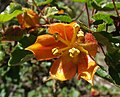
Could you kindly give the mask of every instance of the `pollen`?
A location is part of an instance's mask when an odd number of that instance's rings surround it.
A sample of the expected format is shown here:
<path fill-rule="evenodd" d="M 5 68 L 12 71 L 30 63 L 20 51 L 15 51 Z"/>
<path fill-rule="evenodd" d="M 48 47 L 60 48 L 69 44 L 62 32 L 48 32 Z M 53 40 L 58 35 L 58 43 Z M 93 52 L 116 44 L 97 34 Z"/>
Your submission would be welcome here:
<path fill-rule="evenodd" d="M 84 37 L 84 32 L 81 30 L 80 30 L 77 35 L 77 37 Z"/>
<path fill-rule="evenodd" d="M 53 55 L 57 55 L 59 52 L 58 48 L 53 48 L 52 51 Z"/>
<path fill-rule="evenodd" d="M 81 29 L 77 34 L 77 42 L 79 43 L 83 43 L 84 41 L 84 33 Z"/>
<path fill-rule="evenodd" d="M 77 56 L 80 52 L 80 50 L 76 48 L 72 47 L 74 48 L 69 49 L 70 57 L 72 57 L 72 58 Z"/>

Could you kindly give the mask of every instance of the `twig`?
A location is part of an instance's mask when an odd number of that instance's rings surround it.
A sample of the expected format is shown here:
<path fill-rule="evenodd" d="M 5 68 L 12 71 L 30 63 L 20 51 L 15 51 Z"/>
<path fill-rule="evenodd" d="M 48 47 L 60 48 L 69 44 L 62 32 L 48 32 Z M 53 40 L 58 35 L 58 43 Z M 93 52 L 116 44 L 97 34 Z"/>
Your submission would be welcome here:
<path fill-rule="evenodd" d="M 85 9 L 85 6 L 83 6 L 82 11 L 80 13 L 73 21 L 75 21 L 81 16 Z"/>
<path fill-rule="evenodd" d="M 95 11 L 94 7 L 92 10 L 92 17 L 94 15 Z"/>
<path fill-rule="evenodd" d="M 88 7 L 86 2 L 85 5 L 85 6 L 87 14 L 88 20 L 88 25 L 90 29 L 90 17 Z"/>
<path fill-rule="evenodd" d="M 112 0 L 114 7 L 115 10 L 119 18 L 119 13 L 114 0 Z"/>
<path fill-rule="evenodd" d="M 41 9 L 39 8 L 34 0 L 32 0 L 33 4 L 36 6 L 39 11 L 40 13 L 41 11 Z"/>

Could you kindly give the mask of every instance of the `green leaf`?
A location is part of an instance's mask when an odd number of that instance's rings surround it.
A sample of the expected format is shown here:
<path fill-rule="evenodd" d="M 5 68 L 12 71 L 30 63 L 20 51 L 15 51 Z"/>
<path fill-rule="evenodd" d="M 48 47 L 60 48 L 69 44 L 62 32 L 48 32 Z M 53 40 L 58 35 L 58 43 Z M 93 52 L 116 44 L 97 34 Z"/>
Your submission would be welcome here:
<path fill-rule="evenodd" d="M 44 11 L 44 15 L 46 16 L 43 17 L 47 17 L 46 18 L 54 15 L 58 13 L 58 9 L 55 7 L 46 7 Z"/>
<path fill-rule="evenodd" d="M 0 51 L 0 64 L 3 60 L 4 62 L 5 56 L 5 52 L 1 50 Z"/>
<path fill-rule="evenodd" d="M 115 47 L 114 46 L 111 52 L 109 52 L 111 51 L 107 52 L 105 60 L 109 66 L 111 66 L 117 70 L 118 68 L 119 66 L 120 68 L 120 49 Z"/>
<path fill-rule="evenodd" d="M 113 80 L 114 80 L 117 85 L 120 85 L 120 49 L 119 48 L 115 48 L 115 46 L 112 51 L 107 52 L 105 59 L 106 62 L 109 66 L 109 73 L 111 76 Z"/>
<path fill-rule="evenodd" d="M 120 37 L 119 36 L 113 37 L 112 34 L 105 31 L 101 31 L 100 34 L 107 38 L 109 42 L 114 43 L 120 43 Z"/>
<path fill-rule="evenodd" d="M 36 37 L 32 35 L 28 37 L 26 36 L 21 40 L 20 40 L 19 44 L 17 44 L 13 51 L 12 51 L 9 62 L 8 63 L 9 66 L 14 65 L 18 65 L 29 60 L 31 60 L 29 59 L 33 57 L 33 54 L 30 52 L 23 49 L 30 45 L 34 43 L 36 38 Z"/>
<path fill-rule="evenodd" d="M 110 25 L 113 24 L 113 20 L 110 18 L 111 14 L 103 13 L 104 12 L 99 12 L 95 14 L 92 18 L 96 20 L 103 20 L 106 24 Z"/>
<path fill-rule="evenodd" d="M 14 12 L 10 14 L 6 13 L 4 14 L 0 14 L 0 22 L 3 23 L 8 21 L 12 19 L 18 15 L 24 12 L 21 10 L 15 10 Z"/>
<path fill-rule="evenodd" d="M 96 30 L 96 32 L 100 32 L 104 30 L 106 26 L 106 24 L 104 22 L 103 24 L 99 24 Z"/>
<path fill-rule="evenodd" d="M 22 6 L 20 4 L 16 3 L 10 3 L 9 7 L 11 8 L 7 11 L 10 13 L 12 13 L 16 10 L 22 10 Z"/>
<path fill-rule="evenodd" d="M 117 85 L 120 85 L 120 70 L 117 70 L 110 66 L 109 69 L 109 73 Z M 119 65 L 120 65 L 120 64 L 119 63 Z"/>
<path fill-rule="evenodd" d="M 114 36 L 116 37 L 112 37 L 112 41 L 115 43 L 119 43 L 119 47 L 120 45 L 120 36 Z"/>
<path fill-rule="evenodd" d="M 115 10 L 114 7 L 113 2 L 108 2 L 102 6 L 103 8 L 104 9 L 109 11 L 110 9 L 110 11 Z M 120 9 L 120 2 L 115 2 L 117 9 Z"/>
<path fill-rule="evenodd" d="M 80 2 L 84 3 L 88 1 L 89 0 L 71 0 L 74 2 Z"/>
<path fill-rule="evenodd" d="M 97 32 L 93 33 L 93 34 L 98 42 L 105 46 L 107 46 L 107 50 L 110 51 L 111 51 L 112 46 L 108 38 L 104 36 L 100 33 L 98 32 Z"/>
<path fill-rule="evenodd" d="M 37 6 L 40 6 L 48 4 L 52 2 L 54 0 L 33 0 L 36 2 Z"/>
<path fill-rule="evenodd" d="M 10 78 L 11 78 L 12 82 L 16 84 L 18 84 L 20 79 L 20 73 L 19 75 L 20 70 L 20 66 L 12 66 L 14 67 L 9 67 L 9 71 L 6 73 L 4 77 L 6 77 L 6 76 Z"/>
<path fill-rule="evenodd" d="M 36 36 L 32 35 L 28 36 L 25 36 L 19 41 L 20 45 L 21 48 L 22 46 L 22 50 L 23 49 L 34 43 L 36 39 Z"/>
<path fill-rule="evenodd" d="M 91 2 L 91 4 L 94 9 L 101 10 L 102 9 L 100 5 L 94 0 Z"/>
<path fill-rule="evenodd" d="M 99 3 L 94 0 L 91 2 L 92 7 L 98 10 L 99 11 L 110 11 L 115 10 L 114 7 L 113 2 L 109 2 L 101 4 L 97 4 Z M 117 8 L 120 9 L 120 2 L 117 2 L 115 3 Z"/>
<path fill-rule="evenodd" d="M 68 15 L 55 15 L 51 17 L 54 18 L 63 22 L 72 22 L 72 18 Z"/>
<path fill-rule="evenodd" d="M 82 29 L 89 32 L 95 32 L 93 31 L 86 26 L 83 22 L 79 21 L 79 24 Z"/>
<path fill-rule="evenodd" d="M 18 46 L 14 49 L 16 50 L 13 50 L 12 54 L 11 52 L 10 60 L 8 62 L 9 67 L 10 66 L 15 65 L 19 65 L 24 62 L 25 62 L 31 58 L 32 57 L 32 53 L 28 51 L 26 51 L 22 49 L 20 49 L 22 48 Z"/>
<path fill-rule="evenodd" d="M 114 83 L 110 75 L 104 70 L 102 68 L 98 68 L 95 74 L 98 76 L 99 76 L 104 79 L 105 79 L 110 82 Z"/>

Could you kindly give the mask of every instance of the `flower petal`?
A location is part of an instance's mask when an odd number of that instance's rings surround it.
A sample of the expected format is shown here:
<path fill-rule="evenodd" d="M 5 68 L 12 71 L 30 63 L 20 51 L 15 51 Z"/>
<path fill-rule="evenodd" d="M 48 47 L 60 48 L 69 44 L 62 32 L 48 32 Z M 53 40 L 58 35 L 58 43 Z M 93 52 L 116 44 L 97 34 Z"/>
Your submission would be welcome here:
<path fill-rule="evenodd" d="M 91 33 L 86 33 L 85 36 L 85 42 L 86 46 L 84 47 L 88 52 L 91 56 L 95 56 L 97 52 L 98 43 L 97 42 L 94 37 Z"/>
<path fill-rule="evenodd" d="M 48 32 L 52 34 L 58 33 L 63 39 L 67 40 L 71 40 L 74 32 L 73 27 L 73 26 L 75 23 L 68 24 L 60 23 L 53 23 L 55 24 L 51 24 L 48 29 Z"/>
<path fill-rule="evenodd" d="M 25 49 L 28 50 L 32 52 L 33 52 L 33 53 L 35 56 L 37 60 L 48 60 L 56 57 L 58 57 L 54 55 L 53 56 L 52 49 L 56 47 L 60 48 L 64 46 L 62 43 L 58 42 L 56 42 L 53 36 L 49 35 L 40 35 L 42 36 L 38 36 L 36 42 L 30 46 Z"/>
<path fill-rule="evenodd" d="M 38 27 L 40 25 L 39 22 L 39 18 L 38 14 L 36 14 L 33 10 L 25 8 L 22 9 L 25 11 L 24 13 L 17 16 L 18 21 L 22 28 L 25 29 L 25 28 Z"/>
<path fill-rule="evenodd" d="M 46 47 L 38 43 L 36 43 L 26 48 L 26 50 L 28 50 L 32 52 L 35 56 L 37 60 L 47 60 L 57 57 L 52 54 L 52 49 L 55 47 L 50 46 L 52 47 Z"/>
<path fill-rule="evenodd" d="M 49 46 L 57 43 L 55 39 L 52 35 L 46 34 L 44 35 L 42 35 L 38 36 L 35 43 L 38 43 L 45 46 Z"/>
<path fill-rule="evenodd" d="M 50 70 L 50 75 L 51 75 L 50 79 L 56 79 L 62 81 L 68 80 L 73 78 L 75 76 L 76 72 L 76 65 L 74 64 L 73 63 L 71 59 L 67 56 L 65 57 L 66 56 L 62 56 L 62 57 L 56 60 L 52 66 Z"/>
<path fill-rule="evenodd" d="M 81 57 L 82 62 L 81 60 L 80 63 L 78 65 L 78 79 L 82 78 L 89 82 L 89 83 L 93 85 L 93 78 L 95 73 L 99 66 L 97 66 L 95 62 L 90 58 L 91 57 L 87 55 L 86 57 L 85 55 Z"/>

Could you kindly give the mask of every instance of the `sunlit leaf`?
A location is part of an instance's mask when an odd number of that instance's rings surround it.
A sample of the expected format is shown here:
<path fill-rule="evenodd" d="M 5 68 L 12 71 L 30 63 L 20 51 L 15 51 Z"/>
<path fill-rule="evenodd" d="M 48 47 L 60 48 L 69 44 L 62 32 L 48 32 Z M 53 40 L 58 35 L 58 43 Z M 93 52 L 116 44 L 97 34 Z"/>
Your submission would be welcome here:
<path fill-rule="evenodd" d="M 8 12 L 11 13 L 12 13 L 16 10 L 22 10 L 22 6 L 20 4 L 16 3 L 10 3 Z"/>
<path fill-rule="evenodd" d="M 106 26 L 106 24 L 104 22 L 103 24 L 99 24 L 96 30 L 96 32 L 100 32 L 104 30 Z"/>
<path fill-rule="evenodd" d="M 103 13 L 104 12 L 99 12 L 95 14 L 92 18 L 96 20 L 102 20 L 109 25 L 113 24 L 113 20 L 110 18 L 111 14 Z"/>
<path fill-rule="evenodd" d="M 8 21 L 12 19 L 18 15 L 24 12 L 21 10 L 15 10 L 14 12 L 10 14 L 6 13 L 4 14 L 0 14 L 0 22 L 3 23 Z"/>
<path fill-rule="evenodd" d="M 93 8 L 97 9 L 99 11 L 110 11 L 114 10 L 114 7 L 113 2 L 109 2 L 101 4 L 97 4 L 99 3 L 97 2 L 94 0 L 93 0 L 91 4 Z M 115 3 L 117 8 L 120 9 L 120 2 L 117 2 Z"/>
<path fill-rule="evenodd" d="M 110 10 L 115 10 L 114 7 L 113 2 L 108 2 L 102 6 L 104 9 L 108 10 L 112 11 Z M 116 4 L 117 9 L 120 9 L 120 2 L 116 2 L 115 4 Z"/>

